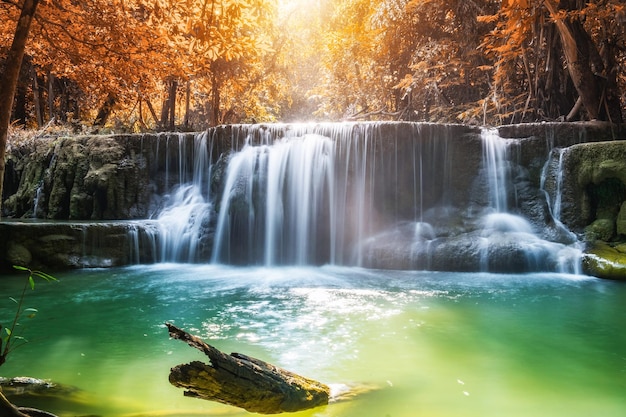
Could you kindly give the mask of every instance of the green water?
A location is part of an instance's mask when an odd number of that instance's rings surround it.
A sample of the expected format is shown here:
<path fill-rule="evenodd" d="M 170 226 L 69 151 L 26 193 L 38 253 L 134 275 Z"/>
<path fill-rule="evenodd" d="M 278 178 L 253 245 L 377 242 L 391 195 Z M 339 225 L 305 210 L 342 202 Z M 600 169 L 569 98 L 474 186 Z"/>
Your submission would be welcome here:
<path fill-rule="evenodd" d="M 27 304 L 40 310 L 36 318 L 23 320 L 21 330 L 30 343 L 13 353 L 0 371 L 3 376 L 29 375 L 77 387 L 81 390 L 59 401 L 44 397 L 30 401 L 59 415 L 143 416 L 248 415 L 234 407 L 183 397 L 183 391 L 168 384 L 169 368 L 180 363 L 204 359 L 200 353 L 181 342 L 169 339 L 163 323 L 168 320 L 202 337 L 221 350 L 248 354 L 326 383 L 368 388 L 354 398 L 294 415 L 301 416 L 407 417 L 582 416 L 623 417 L 626 413 L 626 284 L 583 277 L 551 274 L 512 275 L 377 271 L 348 268 L 237 268 L 218 266 L 167 265 L 107 270 L 87 270 L 58 275 L 59 283 L 38 283 L 36 290 L 28 293 Z M 14 310 L 8 296 L 18 297 L 24 277 L 0 277 L 0 319 L 6 323 Z"/>

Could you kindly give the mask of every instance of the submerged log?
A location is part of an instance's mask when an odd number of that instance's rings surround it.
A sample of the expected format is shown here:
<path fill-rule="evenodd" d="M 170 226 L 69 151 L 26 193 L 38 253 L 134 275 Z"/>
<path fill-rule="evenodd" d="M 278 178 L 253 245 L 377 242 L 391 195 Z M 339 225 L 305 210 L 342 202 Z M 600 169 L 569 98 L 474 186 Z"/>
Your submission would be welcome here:
<path fill-rule="evenodd" d="M 222 403 L 242 408 L 250 412 L 266 414 L 275 414 L 285 412 L 294 412 L 328 404 L 331 389 L 326 385 L 293 373 L 258 359 L 237 353 L 226 354 L 197 337 L 186 332 L 169 323 L 166 323 L 171 337 L 183 341 L 206 354 L 210 360 L 210 365 L 199 361 L 178 365 L 171 369 L 169 380 L 172 385 L 186 389 L 184 395 Z"/>

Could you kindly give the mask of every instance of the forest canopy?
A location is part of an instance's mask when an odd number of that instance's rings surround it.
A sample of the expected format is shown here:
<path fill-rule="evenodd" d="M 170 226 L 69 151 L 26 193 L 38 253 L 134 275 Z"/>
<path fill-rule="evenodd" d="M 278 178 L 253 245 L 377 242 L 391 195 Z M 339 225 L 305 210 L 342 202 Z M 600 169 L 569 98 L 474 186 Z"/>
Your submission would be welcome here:
<path fill-rule="evenodd" d="M 623 0 L 374 0 L 41 0 L 32 24 L 12 111 L 12 125 L 35 129 L 52 122 L 80 129 L 105 126 L 126 131 L 200 129 L 219 124 L 281 121 L 338 120 L 400 120 L 486 124 L 595 119 L 622 122 L 626 113 L 626 7 Z M 0 5 L 0 72 L 9 50 L 23 0 L 1 0 Z"/>

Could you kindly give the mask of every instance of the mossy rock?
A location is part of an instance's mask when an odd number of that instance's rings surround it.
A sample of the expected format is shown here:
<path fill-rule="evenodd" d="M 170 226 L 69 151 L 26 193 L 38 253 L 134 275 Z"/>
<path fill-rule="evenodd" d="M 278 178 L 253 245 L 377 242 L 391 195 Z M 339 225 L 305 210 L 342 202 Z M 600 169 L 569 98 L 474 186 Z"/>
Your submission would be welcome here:
<path fill-rule="evenodd" d="M 596 220 L 585 228 L 585 240 L 591 242 L 598 240 L 604 241 L 608 241 L 612 239 L 615 233 L 615 222 L 610 219 L 603 218 Z"/>
<path fill-rule="evenodd" d="M 604 242 L 596 242 L 592 247 L 587 250 L 582 259 L 583 270 L 585 274 L 601 278 L 626 281 L 626 253 L 620 251 Z"/>

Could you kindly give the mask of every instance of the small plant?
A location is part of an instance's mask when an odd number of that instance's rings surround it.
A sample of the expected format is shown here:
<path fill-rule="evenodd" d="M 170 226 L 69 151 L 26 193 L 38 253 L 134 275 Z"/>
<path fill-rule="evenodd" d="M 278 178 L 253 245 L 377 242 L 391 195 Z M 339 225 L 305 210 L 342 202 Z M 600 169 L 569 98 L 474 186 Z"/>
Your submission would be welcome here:
<path fill-rule="evenodd" d="M 28 287 L 34 291 L 36 277 L 49 281 L 57 281 L 56 278 L 44 272 L 20 266 L 13 266 L 14 269 L 21 271 L 28 272 L 29 274 L 19 298 L 17 299 L 10 297 L 11 301 L 17 304 L 17 307 L 15 315 L 10 326 L 3 326 L 0 322 L 0 366 L 5 363 L 8 354 L 18 347 L 27 342 L 23 337 L 15 333 L 16 328 L 19 324 L 20 319 L 25 316 L 32 319 L 38 311 L 33 308 L 24 308 L 24 301 Z M 22 342 L 16 345 L 17 341 Z"/>

